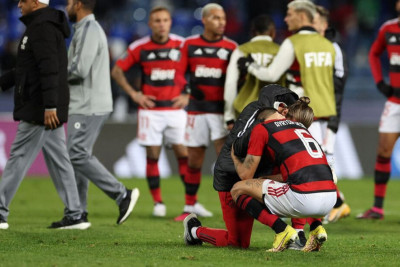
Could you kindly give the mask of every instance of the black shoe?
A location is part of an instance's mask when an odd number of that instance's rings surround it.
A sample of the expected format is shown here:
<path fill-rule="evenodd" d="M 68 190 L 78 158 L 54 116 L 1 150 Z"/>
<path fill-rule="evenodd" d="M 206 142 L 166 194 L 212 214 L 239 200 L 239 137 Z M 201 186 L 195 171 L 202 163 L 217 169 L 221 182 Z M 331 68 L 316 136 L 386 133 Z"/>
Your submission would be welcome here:
<path fill-rule="evenodd" d="M 83 212 L 81 216 L 81 219 L 85 222 L 87 223 L 88 221 L 89 223 L 88 218 L 88 212 Z"/>
<path fill-rule="evenodd" d="M 47 228 L 54 229 L 75 229 L 84 230 L 90 227 L 92 225 L 88 222 L 85 222 L 83 218 L 82 217 L 79 219 L 72 219 L 68 217 L 64 216 L 61 221 L 55 222 L 54 222 Z"/>
<path fill-rule="evenodd" d="M 184 228 L 184 241 L 186 244 L 187 245 L 201 245 L 202 243 L 203 242 L 199 239 L 195 239 L 192 234 L 191 231 L 193 227 L 200 227 L 201 225 L 201 223 L 197 218 L 196 214 L 192 213 L 187 216 L 186 217 L 183 222 Z"/>
<path fill-rule="evenodd" d="M 296 240 L 290 244 L 289 243 L 288 249 L 295 250 L 302 250 L 306 244 L 307 240 L 304 231 L 300 231 L 299 233 L 298 231 L 298 238 L 294 239 Z"/>
<path fill-rule="evenodd" d="M 135 188 L 131 190 L 127 190 L 127 192 L 126 196 L 121 202 L 119 206 L 119 216 L 117 220 L 117 224 L 121 224 L 128 218 L 132 211 L 135 206 L 140 194 L 138 189 L 136 188 Z"/>

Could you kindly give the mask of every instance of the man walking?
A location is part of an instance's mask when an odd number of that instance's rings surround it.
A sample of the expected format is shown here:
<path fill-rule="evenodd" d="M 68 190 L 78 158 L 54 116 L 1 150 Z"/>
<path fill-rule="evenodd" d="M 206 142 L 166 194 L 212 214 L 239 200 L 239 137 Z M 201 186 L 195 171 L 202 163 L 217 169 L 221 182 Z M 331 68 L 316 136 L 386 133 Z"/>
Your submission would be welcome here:
<path fill-rule="evenodd" d="M 139 189 L 129 190 L 120 182 L 92 155 L 93 147 L 103 125 L 112 110 L 112 98 L 111 91 L 109 55 L 106 36 L 103 30 L 96 20 L 93 11 L 96 0 L 69 0 L 66 8 L 70 21 L 75 23 L 74 28 L 74 33 L 68 53 L 68 81 L 70 89 L 69 121 L 68 126 L 68 151 L 74 169 L 81 205 L 85 219 L 88 215 L 87 206 L 87 194 L 90 180 L 111 198 L 115 200 L 119 208 L 119 216 L 117 220 L 117 224 L 123 223 L 131 213 L 139 196 Z"/>
<path fill-rule="evenodd" d="M 65 40 L 70 34 L 66 17 L 62 12 L 48 7 L 49 0 L 25 0 L 17 3 L 22 15 L 20 19 L 27 27 L 18 47 L 17 62 L 16 68 L 2 77 L 0 87 L 3 89 L 7 89 L 15 85 L 15 96 L 14 119 L 20 121 L 15 139 L 11 148 L 11 152 L 0 182 L 0 229 L 8 229 L 9 206 L 21 182 L 38 153 L 42 149 L 48 170 L 60 197 L 65 205 L 63 220 L 51 224 L 49 228 L 68 229 L 87 229 L 91 225 L 83 219 L 73 169 L 67 151 L 65 140 L 65 134 L 62 124 L 67 121 L 68 114 L 69 94 L 67 82 L 67 52 L 65 44 Z"/>

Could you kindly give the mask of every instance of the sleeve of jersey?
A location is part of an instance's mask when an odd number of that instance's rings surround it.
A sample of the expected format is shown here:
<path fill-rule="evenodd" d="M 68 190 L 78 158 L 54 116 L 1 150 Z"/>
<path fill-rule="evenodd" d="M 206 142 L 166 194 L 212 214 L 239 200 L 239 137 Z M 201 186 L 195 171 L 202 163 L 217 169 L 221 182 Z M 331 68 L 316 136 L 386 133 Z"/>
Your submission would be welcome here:
<path fill-rule="evenodd" d="M 139 61 L 138 58 L 140 57 L 136 56 L 138 49 L 132 49 L 128 48 L 128 49 L 122 57 L 123 58 L 118 59 L 116 63 L 123 71 L 127 71 L 128 70 L 135 64 Z"/>
<path fill-rule="evenodd" d="M 178 72 L 180 73 L 180 83 L 182 83 L 184 87 L 187 83 L 185 76 L 187 71 L 188 63 L 188 50 L 186 40 L 183 42 L 182 43 L 180 48 L 181 52 L 181 59 L 180 59 Z"/>
<path fill-rule="evenodd" d="M 232 54 L 227 68 L 226 75 L 224 90 L 224 99 L 225 103 L 224 110 L 224 120 L 225 122 L 236 119 L 235 112 L 233 105 L 235 99 L 237 95 L 237 88 L 239 76 L 239 71 L 237 66 L 237 62 L 240 57 L 244 56 L 240 50 L 236 48 Z"/>
<path fill-rule="evenodd" d="M 247 154 L 255 156 L 262 156 L 264 149 L 264 148 L 268 141 L 268 132 L 261 123 L 253 129 L 250 137 L 249 144 L 247 152 Z"/>
<path fill-rule="evenodd" d="M 371 69 L 372 74 L 376 83 L 383 80 L 382 69 L 381 67 L 380 56 L 382 54 L 386 47 L 385 32 L 384 28 L 381 28 L 378 34 L 377 38 L 372 45 L 370 50 L 369 53 L 369 61 Z"/>

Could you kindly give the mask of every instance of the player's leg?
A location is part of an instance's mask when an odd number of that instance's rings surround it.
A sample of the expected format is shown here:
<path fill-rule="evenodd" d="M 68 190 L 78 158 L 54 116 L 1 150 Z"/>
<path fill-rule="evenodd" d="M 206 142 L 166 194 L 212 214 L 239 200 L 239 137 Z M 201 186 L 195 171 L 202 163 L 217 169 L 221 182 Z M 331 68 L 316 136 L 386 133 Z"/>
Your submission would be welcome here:
<path fill-rule="evenodd" d="M 247 212 L 254 218 L 273 229 L 276 233 L 272 248 L 268 251 L 275 252 L 282 251 L 287 248 L 289 244 L 293 242 L 297 237 L 297 231 L 288 225 L 276 215 L 271 212 L 265 204 L 263 195 L 266 193 L 265 190 L 264 182 L 270 180 L 258 179 L 253 179 L 251 180 L 241 181 L 235 184 L 231 191 L 232 196 L 238 207 Z"/>
<path fill-rule="evenodd" d="M 387 184 L 390 178 L 391 162 L 391 156 L 396 141 L 400 134 L 400 105 L 392 102 L 386 101 L 384 109 L 382 113 L 379 128 L 379 138 L 375 168 L 374 178 L 375 182 L 374 191 L 374 203 L 372 208 L 363 213 L 358 215 L 357 218 L 362 219 L 383 219 L 384 215 L 383 211 L 383 207 Z"/>
<path fill-rule="evenodd" d="M 160 217 L 164 217 L 166 214 L 166 207 L 162 200 L 160 185 L 160 174 L 158 165 L 158 161 L 161 151 L 161 147 L 163 139 L 163 133 L 167 126 L 167 122 L 165 119 L 165 114 L 161 111 L 140 109 L 138 113 L 138 143 L 141 145 L 146 147 L 146 176 L 151 195 L 154 203 L 153 216 Z"/>
<path fill-rule="evenodd" d="M 90 180 L 111 198 L 115 200 L 118 206 L 121 204 L 124 198 L 128 197 L 128 193 L 126 187 L 113 176 L 101 163 L 93 154 L 93 147 L 104 124 L 108 117 L 108 115 L 96 116 L 70 115 L 68 125 L 68 139 L 67 143 L 68 151 L 74 170 L 78 188 L 81 203 L 81 207 L 84 212 L 87 212 L 87 204 L 88 181 Z"/>
<path fill-rule="evenodd" d="M 203 217 L 209 217 L 213 214 L 202 206 L 197 200 L 197 193 L 199 189 L 201 180 L 201 170 L 204 160 L 206 149 L 209 143 L 209 133 L 210 129 L 207 123 L 207 114 L 202 114 L 198 115 L 188 115 L 185 138 L 185 144 L 188 150 L 188 165 L 187 172 L 184 179 L 185 185 L 185 205 L 183 215 L 186 213 L 194 213 Z M 179 220 L 182 216 L 179 216 L 175 219 Z"/>
<path fill-rule="evenodd" d="M 317 218 L 307 218 L 307 220 L 310 226 L 310 230 L 309 237 L 302 251 L 306 252 L 319 251 L 324 242 L 327 240 L 327 234 L 325 229 L 322 225 L 322 223 L 321 219 Z"/>
<path fill-rule="evenodd" d="M 383 209 L 384 199 L 386 194 L 387 184 L 390 178 L 391 164 L 391 157 L 394 146 L 399 136 L 399 133 L 379 133 L 379 141 L 377 151 L 377 155 L 375 167 L 374 180 L 374 200 L 373 207 L 365 212 L 357 216 L 357 218 L 362 219 L 383 219 L 384 214 Z"/>
<path fill-rule="evenodd" d="M 9 206 L 19 186 L 43 145 L 50 131 L 45 131 L 44 126 L 40 126 L 21 121 L 18 125 L 16 136 L 12 144 L 11 149 L 10 156 L 7 162 L 0 181 L 0 229 L 7 229 L 8 225 L 7 221 L 9 213 Z"/>
<path fill-rule="evenodd" d="M 60 221 L 52 223 L 48 228 L 69 229 L 86 229 L 90 227 L 90 223 L 83 220 L 82 213 L 76 182 L 73 169 L 67 150 L 65 132 L 63 127 L 56 128 L 58 129 L 51 130 L 42 149 L 45 161 L 49 171 L 50 175 L 58 193 L 65 206 L 64 213 L 64 218 Z"/>

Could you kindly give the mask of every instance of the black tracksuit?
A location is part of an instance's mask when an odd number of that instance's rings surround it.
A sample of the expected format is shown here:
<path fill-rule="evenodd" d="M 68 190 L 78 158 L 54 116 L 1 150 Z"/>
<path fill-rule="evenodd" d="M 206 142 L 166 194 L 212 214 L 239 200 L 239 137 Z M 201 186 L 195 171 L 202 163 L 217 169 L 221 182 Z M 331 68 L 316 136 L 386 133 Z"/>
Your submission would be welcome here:
<path fill-rule="evenodd" d="M 66 122 L 68 117 L 69 93 L 67 81 L 67 52 L 65 40 L 70 34 L 69 26 L 66 18 L 63 12 L 49 7 L 42 8 L 20 18 L 27 28 L 21 39 L 18 47 L 17 62 L 16 68 L 2 76 L 0 80 L 0 85 L 3 90 L 15 85 L 14 100 L 15 105 L 14 110 L 14 119 L 44 125 L 44 113 L 45 109 L 57 109 L 57 115 L 60 123 Z"/>

